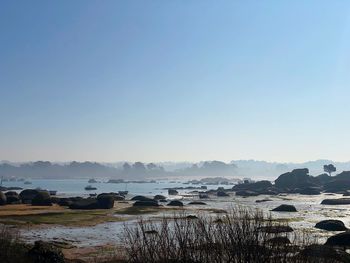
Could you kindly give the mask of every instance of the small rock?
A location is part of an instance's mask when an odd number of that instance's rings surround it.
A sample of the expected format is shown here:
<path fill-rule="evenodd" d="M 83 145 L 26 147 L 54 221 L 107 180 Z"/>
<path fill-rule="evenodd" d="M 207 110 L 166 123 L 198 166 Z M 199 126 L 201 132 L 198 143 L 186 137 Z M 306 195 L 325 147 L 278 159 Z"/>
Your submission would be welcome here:
<path fill-rule="evenodd" d="M 272 211 L 285 212 L 297 212 L 297 208 L 296 210 L 295 206 L 291 205 L 283 204 L 273 209 L 272 210 Z"/>
<path fill-rule="evenodd" d="M 183 203 L 181 201 L 177 200 L 173 200 L 169 202 L 168 206 L 183 206 Z"/>

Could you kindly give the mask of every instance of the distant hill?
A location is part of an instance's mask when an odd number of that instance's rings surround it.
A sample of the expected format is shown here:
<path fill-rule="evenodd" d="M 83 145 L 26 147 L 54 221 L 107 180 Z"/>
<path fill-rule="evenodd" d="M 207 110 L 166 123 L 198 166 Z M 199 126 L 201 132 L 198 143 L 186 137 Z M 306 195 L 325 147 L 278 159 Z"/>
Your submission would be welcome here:
<path fill-rule="evenodd" d="M 215 177 L 219 176 L 243 178 L 248 177 L 256 180 L 261 179 L 266 179 L 273 180 L 283 173 L 299 168 L 308 168 L 311 175 L 318 175 L 323 173 L 323 165 L 333 163 L 337 168 L 336 174 L 345 171 L 350 171 L 350 162 L 334 162 L 330 160 L 319 160 L 302 163 L 283 163 L 249 160 L 235 160 L 228 163 L 213 160 L 215 161 L 204 161 L 196 163 L 186 162 L 173 162 L 151 163 L 146 164 L 141 162 L 132 163 L 128 162 L 105 163 L 89 162 L 81 162 L 55 163 L 47 161 L 42 161 L 23 163 L 14 163 L 6 161 L 0 162 L 0 177 L 35 178 L 61 179 L 76 178 L 116 178 L 134 180 L 153 178 L 180 177 Z"/>

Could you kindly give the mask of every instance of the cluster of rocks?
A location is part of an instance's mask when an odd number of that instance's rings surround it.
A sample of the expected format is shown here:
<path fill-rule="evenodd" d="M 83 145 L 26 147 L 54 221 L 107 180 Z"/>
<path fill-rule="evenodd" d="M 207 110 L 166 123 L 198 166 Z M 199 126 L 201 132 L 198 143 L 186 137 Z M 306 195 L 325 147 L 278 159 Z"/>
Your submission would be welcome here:
<path fill-rule="evenodd" d="M 131 201 L 135 201 L 133 204 L 134 207 L 158 207 L 162 205 L 159 203 L 168 203 L 165 205 L 169 206 L 182 207 L 185 205 L 182 201 L 178 200 L 167 200 L 165 196 L 161 195 L 157 195 L 153 197 L 153 198 L 140 195 L 138 195 L 131 198 Z M 188 203 L 188 205 L 206 205 L 206 203 L 205 202 L 197 201 L 193 201 Z"/>
<path fill-rule="evenodd" d="M 231 192 L 234 192 L 236 196 L 240 196 L 245 197 L 263 195 L 276 195 L 286 193 L 297 193 L 305 195 L 318 195 L 322 192 L 331 193 L 339 193 L 345 196 L 350 196 L 350 171 L 345 171 L 335 176 L 330 176 L 326 174 L 322 174 L 318 176 L 313 176 L 309 175 L 309 171 L 306 167 L 301 169 L 295 169 L 290 172 L 285 173 L 279 176 L 273 183 L 269 181 L 265 180 L 254 182 L 245 181 L 244 183 L 235 185 L 230 189 L 224 189 L 219 187 L 217 190 L 209 190 L 201 193 L 214 194 L 220 197 L 229 196 Z M 350 199 L 348 200 L 344 199 L 338 202 L 342 203 L 346 202 L 350 203 Z"/>
<path fill-rule="evenodd" d="M 14 191 L 8 191 L 4 193 L 0 191 L 0 205 L 25 204 L 30 204 L 34 206 L 52 206 L 52 204 L 57 204 L 61 206 L 65 206 L 71 209 L 109 209 L 113 207 L 115 201 L 120 201 L 125 199 L 125 197 L 120 195 L 117 193 L 104 193 L 100 194 L 95 198 L 69 197 L 71 198 L 59 198 L 51 195 L 48 191 L 32 189 L 26 189 L 18 193 Z"/>
<path fill-rule="evenodd" d="M 52 204 L 51 196 L 50 196 L 49 192 L 41 190 L 27 189 L 22 191 L 18 194 L 17 192 L 13 191 L 8 191 L 4 193 L 0 191 L 0 205 L 5 205 L 22 204 L 31 204 L 37 206 L 51 206 Z"/>

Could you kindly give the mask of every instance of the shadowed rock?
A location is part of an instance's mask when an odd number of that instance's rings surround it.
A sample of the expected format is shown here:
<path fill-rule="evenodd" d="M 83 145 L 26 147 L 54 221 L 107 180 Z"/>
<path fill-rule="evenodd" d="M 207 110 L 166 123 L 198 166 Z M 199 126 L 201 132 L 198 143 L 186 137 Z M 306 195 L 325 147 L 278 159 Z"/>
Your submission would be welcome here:
<path fill-rule="evenodd" d="M 155 195 L 154 198 L 154 200 L 164 200 L 167 198 L 165 196 L 161 195 Z"/>
<path fill-rule="evenodd" d="M 6 195 L 2 192 L 0 190 L 0 205 L 6 205 L 7 201 Z"/>
<path fill-rule="evenodd" d="M 300 188 L 300 189 L 314 185 L 313 178 L 308 174 L 309 170 L 306 168 L 302 169 L 295 169 L 291 172 L 288 172 L 281 175 L 275 180 L 275 186 L 281 189 L 289 189 Z"/>
<path fill-rule="evenodd" d="M 169 202 L 168 206 L 183 206 L 183 203 L 181 201 L 177 200 L 173 200 Z"/>
<path fill-rule="evenodd" d="M 130 199 L 133 201 L 153 201 L 153 199 L 143 196 L 136 196 Z"/>
<path fill-rule="evenodd" d="M 174 189 L 168 189 L 168 194 L 171 195 L 177 195 L 178 193 L 178 191 Z"/>
<path fill-rule="evenodd" d="M 247 190 L 241 190 L 236 192 L 236 196 L 241 196 L 246 197 L 253 196 L 257 196 L 260 194 L 258 193 L 253 191 Z"/>
<path fill-rule="evenodd" d="M 190 205 L 208 205 L 204 202 L 198 201 L 193 201 L 188 203 Z"/>
<path fill-rule="evenodd" d="M 291 243 L 289 239 L 287 237 L 279 236 L 277 237 L 275 237 L 268 240 L 268 242 L 273 244 L 276 245 L 282 245 L 289 244 Z"/>
<path fill-rule="evenodd" d="M 105 196 L 109 196 L 113 198 L 115 202 L 116 201 L 121 201 L 125 200 L 125 197 L 118 194 L 119 193 L 114 193 L 112 192 L 110 193 L 102 193 L 97 196 L 97 200 L 98 199 L 101 197 Z"/>
<path fill-rule="evenodd" d="M 223 191 L 218 191 L 217 194 L 218 197 L 229 197 L 229 194 Z"/>
<path fill-rule="evenodd" d="M 114 200 L 115 200 L 113 195 L 100 195 L 97 197 L 97 201 L 98 209 L 110 209 L 114 207 Z"/>
<path fill-rule="evenodd" d="M 327 183 L 324 184 L 324 189 L 326 192 L 339 193 L 346 191 L 350 189 L 350 179 L 347 180 L 343 179 L 339 178 L 335 178 L 331 181 Z"/>
<path fill-rule="evenodd" d="M 261 227 L 260 230 L 267 233 L 280 233 L 293 232 L 293 229 L 289 226 L 268 226 L 264 227 Z"/>
<path fill-rule="evenodd" d="M 52 204 L 51 198 L 49 193 L 45 191 L 39 191 L 32 200 L 31 204 L 34 206 L 51 206 Z"/>
<path fill-rule="evenodd" d="M 33 262 L 38 263 L 64 263 L 65 261 L 62 251 L 50 244 L 42 241 L 36 241 L 33 248 L 29 250 L 27 254 L 29 259 Z"/>
<path fill-rule="evenodd" d="M 300 258 L 304 260 L 310 260 L 309 262 L 350 262 L 350 255 L 344 251 L 335 250 L 334 248 L 328 246 L 316 244 L 314 244 L 304 248 L 299 254 L 296 258 Z M 301 262 L 305 262 L 307 261 L 303 261 Z"/>
<path fill-rule="evenodd" d="M 60 206 L 69 206 L 74 202 L 72 201 L 68 198 L 60 198 L 60 199 L 57 204 Z"/>
<path fill-rule="evenodd" d="M 133 206 L 138 207 L 138 206 L 147 207 L 158 207 L 159 205 L 157 201 L 153 200 L 149 200 L 147 201 L 136 201 L 133 205 Z"/>
<path fill-rule="evenodd" d="M 330 231 L 346 231 L 347 229 L 342 221 L 338 220 L 324 220 L 319 222 L 314 226 L 317 228 Z"/>
<path fill-rule="evenodd" d="M 90 209 L 98 209 L 98 204 L 96 199 L 84 199 L 82 200 L 81 200 L 71 203 L 69 206 L 70 209 L 79 209 L 83 210 Z"/>
<path fill-rule="evenodd" d="M 325 244 L 326 245 L 331 246 L 348 247 L 350 246 L 350 232 L 348 231 L 341 233 L 335 235 L 328 238 Z"/>
<path fill-rule="evenodd" d="M 350 204 L 350 198 L 341 198 L 337 199 L 324 199 L 321 203 L 321 204 L 326 205 L 346 205 Z"/>
<path fill-rule="evenodd" d="M 33 198 L 39 193 L 39 190 L 31 189 L 26 189 L 22 191 L 21 192 L 19 195 L 23 203 L 29 204 L 31 203 Z"/>
<path fill-rule="evenodd" d="M 321 193 L 319 188 L 313 187 L 309 187 L 301 189 L 300 189 L 299 193 L 303 195 L 319 195 Z"/>
<path fill-rule="evenodd" d="M 260 181 L 253 183 L 245 183 L 236 185 L 232 187 L 232 190 L 237 192 L 236 193 L 236 195 L 244 196 L 254 196 L 252 195 L 246 195 L 245 192 L 246 191 L 251 191 L 255 193 L 257 194 L 255 195 L 262 194 L 274 194 L 277 192 L 274 188 L 271 182 L 266 180 L 262 180 L 264 181 Z M 241 194 L 237 194 L 238 193 L 243 193 Z"/>
<path fill-rule="evenodd" d="M 13 191 L 10 191 L 5 193 L 7 201 L 7 204 L 20 204 L 21 202 L 21 200 L 17 192 Z"/>
<path fill-rule="evenodd" d="M 254 202 L 259 203 L 273 201 L 272 199 L 267 198 L 265 199 L 257 200 Z"/>
<path fill-rule="evenodd" d="M 272 211 L 283 212 L 297 212 L 297 209 L 292 205 L 283 204 L 273 209 L 272 210 Z"/>

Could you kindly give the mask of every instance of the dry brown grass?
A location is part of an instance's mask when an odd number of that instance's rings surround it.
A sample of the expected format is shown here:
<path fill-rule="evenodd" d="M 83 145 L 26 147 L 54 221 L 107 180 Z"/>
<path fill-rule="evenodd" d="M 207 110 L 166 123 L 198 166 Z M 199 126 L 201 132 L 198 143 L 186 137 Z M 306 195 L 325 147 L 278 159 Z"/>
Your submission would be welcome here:
<path fill-rule="evenodd" d="M 21 226 L 49 224 L 68 226 L 93 226 L 101 223 L 110 222 L 123 221 L 127 218 L 122 218 L 114 215 L 116 211 L 118 211 L 130 207 L 130 204 L 120 203 L 116 203 L 116 205 L 113 209 L 107 210 L 74 210 L 56 205 L 50 206 L 35 206 L 20 204 L 22 205 L 9 205 L 0 207 L 0 223 Z"/>

